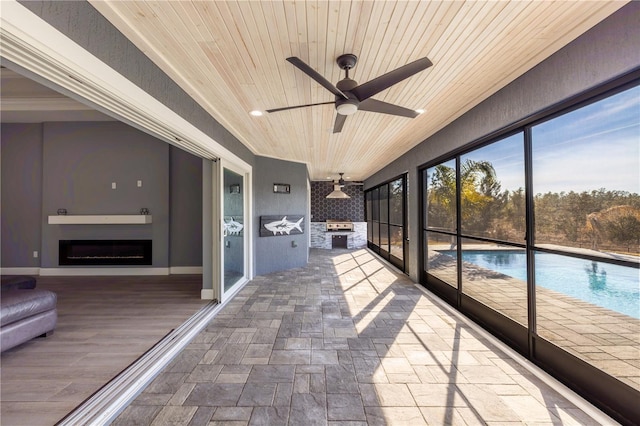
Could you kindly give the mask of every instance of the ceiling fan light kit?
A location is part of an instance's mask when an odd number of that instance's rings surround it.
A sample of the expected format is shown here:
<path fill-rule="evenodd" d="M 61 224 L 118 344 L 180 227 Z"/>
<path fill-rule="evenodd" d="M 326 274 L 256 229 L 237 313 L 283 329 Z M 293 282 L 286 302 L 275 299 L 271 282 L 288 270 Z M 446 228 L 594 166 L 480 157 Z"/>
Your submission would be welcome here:
<path fill-rule="evenodd" d="M 285 107 L 265 110 L 270 113 L 287 110 L 327 104 L 334 104 L 337 113 L 334 124 L 333 133 L 340 133 L 347 117 L 360 110 L 413 118 L 420 114 L 413 110 L 370 98 L 384 90 L 417 73 L 433 65 L 428 58 L 422 58 L 391 71 L 365 83 L 359 85 L 356 81 L 349 78 L 349 71 L 357 64 L 357 56 L 353 54 L 343 54 L 338 57 L 336 61 L 339 67 L 345 71 L 345 78 L 334 85 L 298 57 L 290 57 L 286 60 L 295 66 L 329 91 L 335 96 L 335 101 Z"/>
<path fill-rule="evenodd" d="M 347 101 L 344 101 L 340 103 L 336 102 L 336 109 L 337 113 L 345 116 L 353 114 L 358 110 L 358 104 Z"/>

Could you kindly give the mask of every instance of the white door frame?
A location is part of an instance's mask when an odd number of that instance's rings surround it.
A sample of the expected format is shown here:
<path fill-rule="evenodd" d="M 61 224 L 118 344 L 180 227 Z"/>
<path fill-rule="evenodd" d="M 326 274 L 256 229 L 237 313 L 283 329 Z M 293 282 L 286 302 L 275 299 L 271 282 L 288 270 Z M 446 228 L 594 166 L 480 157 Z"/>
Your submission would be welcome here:
<path fill-rule="evenodd" d="M 219 284 L 221 300 L 223 302 L 232 297 L 250 280 L 253 278 L 253 212 L 251 201 L 253 197 L 252 190 L 252 167 L 237 163 L 229 160 L 221 159 L 219 162 L 219 182 L 218 213 L 220 219 L 218 223 L 219 235 L 219 257 L 218 262 L 220 262 L 219 278 L 220 282 Z M 224 168 L 243 176 L 243 212 L 244 216 L 243 225 L 243 248 L 244 276 L 229 291 L 225 292 L 224 287 L 224 255 L 225 251 L 224 242 L 224 196 L 225 192 L 224 183 Z"/>

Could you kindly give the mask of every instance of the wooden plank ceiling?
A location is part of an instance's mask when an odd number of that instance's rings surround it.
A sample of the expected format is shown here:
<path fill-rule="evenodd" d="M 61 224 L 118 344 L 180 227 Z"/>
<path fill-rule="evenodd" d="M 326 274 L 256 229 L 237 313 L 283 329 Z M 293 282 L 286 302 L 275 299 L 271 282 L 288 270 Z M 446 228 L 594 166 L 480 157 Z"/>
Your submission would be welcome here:
<path fill-rule="evenodd" d="M 280 1 L 116 1 L 91 0 L 91 4 L 173 79 L 219 122 L 256 154 L 307 163 L 312 180 L 336 178 L 339 171 L 354 180 L 365 179 L 555 52 L 622 6 L 625 2 L 596 1 Z M 349 76 L 361 84 L 425 55 L 435 65 L 376 95 L 375 99 L 426 112 L 414 119 L 362 111 L 348 117 L 341 133 L 332 134 L 335 112 L 334 105 L 315 106 L 252 117 L 249 111 L 321 102 L 334 101 L 332 94 L 284 59 L 296 55 L 334 84 L 345 77 L 334 60 L 344 52 L 358 55 L 358 63 Z"/>

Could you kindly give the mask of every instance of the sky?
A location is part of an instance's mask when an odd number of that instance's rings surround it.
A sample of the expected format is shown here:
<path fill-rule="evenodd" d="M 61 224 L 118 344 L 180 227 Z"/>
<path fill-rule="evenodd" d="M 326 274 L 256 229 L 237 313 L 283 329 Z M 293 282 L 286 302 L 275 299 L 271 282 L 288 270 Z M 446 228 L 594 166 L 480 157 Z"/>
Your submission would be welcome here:
<path fill-rule="evenodd" d="M 532 127 L 533 169 L 533 186 L 535 194 L 551 192 L 581 192 L 601 189 L 626 191 L 640 194 L 640 85 L 636 87 Z M 524 159 L 523 134 L 521 133 L 461 156 L 462 163 L 467 159 L 491 161 L 503 190 L 515 190 L 524 186 Z"/>
<path fill-rule="evenodd" d="M 631 89 L 541 124 L 533 128 L 533 154 L 534 192 L 538 193 L 568 191 L 572 190 L 577 192 L 595 190 L 602 188 L 640 193 L 640 86 Z"/>

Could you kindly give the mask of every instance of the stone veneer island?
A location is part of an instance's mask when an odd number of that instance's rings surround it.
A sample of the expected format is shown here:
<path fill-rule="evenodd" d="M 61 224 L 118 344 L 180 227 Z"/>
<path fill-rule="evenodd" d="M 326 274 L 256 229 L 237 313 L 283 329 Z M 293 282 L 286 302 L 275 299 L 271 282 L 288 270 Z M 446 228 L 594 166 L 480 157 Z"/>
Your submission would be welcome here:
<path fill-rule="evenodd" d="M 355 249 L 367 247 L 367 222 L 353 222 L 354 226 L 354 231 L 326 231 L 326 222 L 311 222 L 310 224 L 311 248 L 332 249 L 332 236 L 337 235 L 347 235 L 347 249 Z"/>

